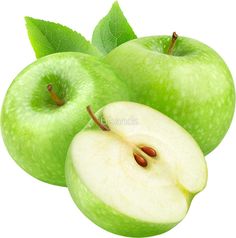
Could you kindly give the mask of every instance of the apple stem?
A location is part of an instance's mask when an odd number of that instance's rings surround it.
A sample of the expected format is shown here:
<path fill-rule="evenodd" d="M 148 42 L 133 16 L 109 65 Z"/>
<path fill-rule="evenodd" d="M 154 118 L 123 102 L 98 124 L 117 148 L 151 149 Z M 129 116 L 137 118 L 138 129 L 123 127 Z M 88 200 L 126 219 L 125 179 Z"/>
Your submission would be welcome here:
<path fill-rule="evenodd" d="M 173 54 L 173 50 L 176 43 L 176 41 L 178 37 L 178 36 L 176 32 L 173 32 L 172 37 L 172 38 L 168 51 L 168 55 L 172 55 Z"/>
<path fill-rule="evenodd" d="M 51 98 L 57 105 L 57 106 L 61 106 L 64 105 L 65 101 L 64 103 L 64 100 L 60 99 L 57 95 L 53 90 L 53 86 L 50 84 L 48 84 L 47 89 L 50 94 Z"/>
<path fill-rule="evenodd" d="M 110 131 L 110 130 L 106 125 L 102 124 L 99 120 L 95 115 L 91 108 L 91 106 L 87 106 L 87 110 L 90 116 L 95 123 L 97 125 L 104 131 Z"/>

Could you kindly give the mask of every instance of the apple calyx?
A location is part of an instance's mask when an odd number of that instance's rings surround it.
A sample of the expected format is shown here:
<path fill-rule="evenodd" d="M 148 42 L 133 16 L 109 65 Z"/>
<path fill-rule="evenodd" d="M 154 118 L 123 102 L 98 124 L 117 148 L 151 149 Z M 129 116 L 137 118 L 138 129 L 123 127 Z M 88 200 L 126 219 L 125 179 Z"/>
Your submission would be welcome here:
<path fill-rule="evenodd" d="M 151 157 L 152 159 L 155 157 L 157 157 L 157 153 L 156 150 L 148 146 L 140 146 L 132 145 L 132 146 L 134 149 L 133 155 L 135 160 L 139 166 L 140 165 L 142 167 L 147 167 L 148 165 L 147 159 Z M 111 131 L 110 128 L 100 122 L 98 118 L 95 115 L 91 108 L 91 106 L 87 106 L 87 108 L 86 108 L 91 118 L 94 122 L 101 130 L 106 131 Z M 129 141 L 128 143 L 130 144 Z"/>
<path fill-rule="evenodd" d="M 168 53 L 167 51 L 168 55 L 172 55 L 174 47 L 176 43 L 178 36 L 176 32 L 173 32 L 172 37 L 172 39 L 170 45 L 168 49 Z"/>
<path fill-rule="evenodd" d="M 61 106 L 64 105 L 65 101 L 64 103 L 64 100 L 63 100 L 57 96 L 57 94 L 53 91 L 53 87 L 52 84 L 48 84 L 47 87 L 48 92 L 50 93 L 51 99 L 55 102 L 57 106 Z"/>

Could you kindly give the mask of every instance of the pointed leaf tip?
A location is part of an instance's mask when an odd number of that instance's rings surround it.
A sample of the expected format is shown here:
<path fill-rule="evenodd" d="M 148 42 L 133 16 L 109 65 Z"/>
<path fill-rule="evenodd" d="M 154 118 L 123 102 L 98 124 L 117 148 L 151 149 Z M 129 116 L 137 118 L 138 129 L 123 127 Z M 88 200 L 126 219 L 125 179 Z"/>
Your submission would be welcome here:
<path fill-rule="evenodd" d="M 80 34 L 67 27 L 57 23 L 41 20 L 26 16 L 25 18 L 26 26 L 28 33 L 29 39 L 34 50 L 37 58 L 39 58 L 51 54 L 59 52 L 68 52 L 66 51 L 75 52 L 80 52 L 92 55 L 98 56 L 102 55 L 101 54 L 98 49 L 94 46 L 88 41 Z"/>
<path fill-rule="evenodd" d="M 109 12 L 98 24 L 95 28 L 93 34 L 92 38 L 92 42 L 104 55 L 108 53 L 113 49 L 122 44 L 130 40 L 137 38 L 137 37 L 133 30 L 126 19 L 117 1 L 115 1 L 112 6 Z"/>

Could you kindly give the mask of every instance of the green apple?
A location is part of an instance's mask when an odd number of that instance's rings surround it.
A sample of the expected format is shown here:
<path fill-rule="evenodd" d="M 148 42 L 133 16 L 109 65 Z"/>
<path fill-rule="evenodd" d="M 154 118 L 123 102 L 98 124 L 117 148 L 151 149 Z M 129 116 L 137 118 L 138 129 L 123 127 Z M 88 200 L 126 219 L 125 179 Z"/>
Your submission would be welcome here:
<path fill-rule="evenodd" d="M 70 146 L 66 163 L 66 179 L 69 190 L 75 202 L 81 211 L 96 224 L 109 231 L 121 235 L 135 237 L 141 237 L 155 235 L 165 232 L 171 229 L 185 217 L 193 197 L 205 187 L 207 179 L 207 168 L 203 154 L 198 145 L 188 132 L 186 131 L 174 121 L 163 114 L 147 106 L 130 102 L 115 102 L 105 106 L 95 115 L 88 109 L 95 123 L 90 122 L 86 129 L 76 135 Z M 99 129 L 96 124 L 100 125 Z"/>
<path fill-rule="evenodd" d="M 137 102 L 145 104 L 158 110 L 172 118 L 187 130 L 195 139 L 199 144 L 204 154 L 208 154 L 219 144 L 226 133 L 230 125 L 233 116 L 235 104 L 235 91 L 231 73 L 222 58 L 213 50 L 204 44 L 196 40 L 184 37 L 179 37 L 176 41 L 177 35 L 173 34 L 172 41 L 170 36 L 157 36 L 141 38 L 127 42 L 115 49 L 106 56 L 105 61 L 112 65 L 112 66 L 128 84 L 131 94 L 131 100 Z"/>
<path fill-rule="evenodd" d="M 2 133 L 5 144 L 12 158 L 26 171 L 33 176 L 43 181 L 53 184 L 64 186 L 65 182 L 64 167 L 67 151 L 73 137 L 77 133 L 86 125 L 89 119 L 86 109 L 87 104 L 93 104 L 96 110 L 110 102 L 121 100 L 128 100 L 128 94 L 126 86 L 108 66 L 99 60 L 92 56 L 79 53 L 59 53 L 53 55 L 47 56 L 37 61 L 24 69 L 14 80 L 7 92 L 2 109 Z"/>

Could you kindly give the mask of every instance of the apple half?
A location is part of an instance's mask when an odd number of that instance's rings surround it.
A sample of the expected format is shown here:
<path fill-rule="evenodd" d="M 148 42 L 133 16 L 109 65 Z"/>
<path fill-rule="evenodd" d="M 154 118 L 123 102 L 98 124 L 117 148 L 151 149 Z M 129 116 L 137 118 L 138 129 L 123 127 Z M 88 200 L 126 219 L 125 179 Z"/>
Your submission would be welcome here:
<path fill-rule="evenodd" d="M 107 105 L 94 115 L 90 112 L 94 121 L 90 122 L 86 129 L 75 136 L 69 148 L 66 164 L 66 178 L 68 187 L 73 199 L 81 211 L 96 224 L 109 231 L 123 236 L 142 237 L 160 234 L 171 229 L 185 217 L 194 196 L 206 187 L 207 177 L 207 168 L 203 153 L 190 134 L 171 119 L 159 112 L 147 106 L 130 102 L 116 102 Z"/>

